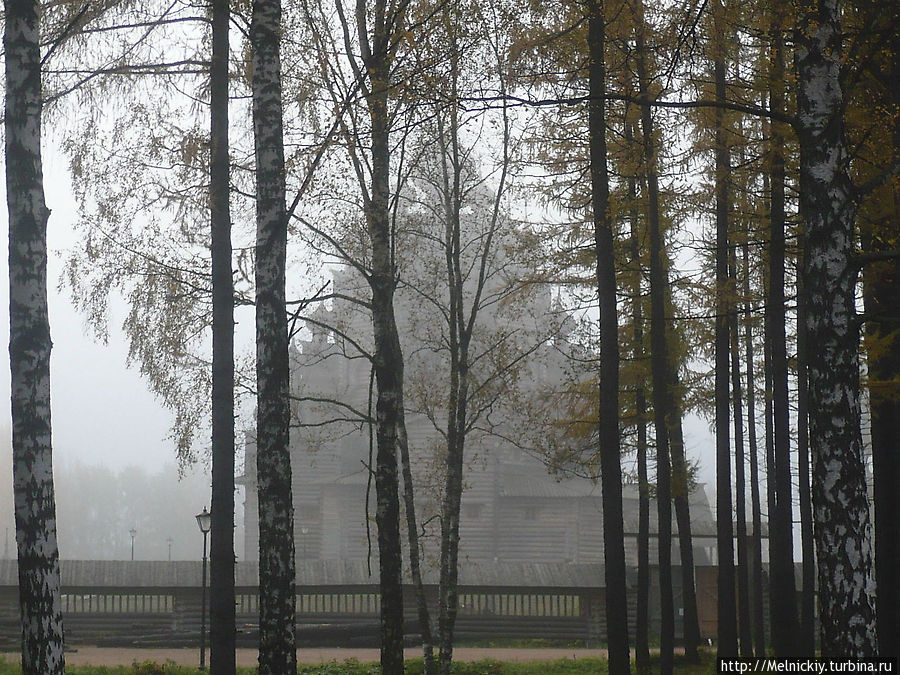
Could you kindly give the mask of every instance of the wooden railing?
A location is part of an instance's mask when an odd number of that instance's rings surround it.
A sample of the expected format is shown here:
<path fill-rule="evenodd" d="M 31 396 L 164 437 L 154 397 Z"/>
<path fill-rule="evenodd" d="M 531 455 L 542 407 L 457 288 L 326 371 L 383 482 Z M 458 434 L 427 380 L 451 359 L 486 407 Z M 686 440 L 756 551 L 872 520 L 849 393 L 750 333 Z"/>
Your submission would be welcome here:
<path fill-rule="evenodd" d="M 185 563 L 68 563 L 63 563 L 62 611 L 68 644 L 170 646 L 198 644 L 201 619 L 201 595 L 199 564 Z M 456 634 L 459 639 L 538 638 L 595 645 L 601 643 L 605 634 L 605 592 L 596 583 L 582 586 L 557 584 L 558 579 L 568 583 L 597 580 L 597 569 L 573 570 L 572 566 L 540 566 L 516 568 L 508 576 L 530 584 L 460 584 Z M 377 645 L 380 599 L 377 584 L 345 583 L 356 580 L 352 568 L 340 576 L 322 562 L 302 570 L 304 577 L 329 583 L 297 584 L 297 642 L 302 645 Z M 243 646 L 255 646 L 258 635 L 258 595 L 254 568 L 238 567 L 236 597 L 238 641 Z M 18 600 L 13 561 L 0 561 L 0 649 L 16 649 L 19 641 Z M 715 624 L 715 616 L 706 616 L 712 606 L 708 581 L 715 575 L 698 567 L 697 584 L 702 587 L 701 626 L 704 637 Z M 414 588 L 404 587 L 406 626 L 412 642 L 418 630 Z M 437 585 L 431 582 L 425 588 L 428 603 L 436 617 Z M 504 577 L 497 570 L 483 569 L 485 576 L 493 581 Z M 630 615 L 634 621 L 635 597 L 630 591 Z"/>

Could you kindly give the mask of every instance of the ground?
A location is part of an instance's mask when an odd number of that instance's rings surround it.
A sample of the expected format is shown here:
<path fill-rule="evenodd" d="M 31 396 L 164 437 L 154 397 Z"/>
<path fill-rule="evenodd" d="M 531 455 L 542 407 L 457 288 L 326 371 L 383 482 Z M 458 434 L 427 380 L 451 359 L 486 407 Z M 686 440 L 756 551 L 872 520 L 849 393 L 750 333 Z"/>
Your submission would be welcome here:
<path fill-rule="evenodd" d="M 106 666 L 129 665 L 134 662 L 153 661 L 161 663 L 168 661 L 187 666 L 199 664 L 199 649 L 176 649 L 100 648 L 92 646 L 76 646 L 66 652 L 66 665 L 87 665 Z M 534 648 L 523 649 L 509 648 L 463 648 L 454 648 L 454 659 L 460 661 L 477 661 L 487 659 L 510 662 L 539 662 L 563 659 L 606 658 L 606 651 L 598 649 Z M 298 661 L 313 664 L 356 659 L 361 662 L 377 662 L 379 658 L 379 649 L 304 648 L 298 651 Z M 236 658 L 237 665 L 247 667 L 257 665 L 257 651 L 249 649 L 238 649 Z M 20 653 L 1 653 L 0 657 L 10 662 L 19 661 Z M 421 657 L 421 650 L 417 648 L 406 649 L 406 657 L 411 659 Z"/>

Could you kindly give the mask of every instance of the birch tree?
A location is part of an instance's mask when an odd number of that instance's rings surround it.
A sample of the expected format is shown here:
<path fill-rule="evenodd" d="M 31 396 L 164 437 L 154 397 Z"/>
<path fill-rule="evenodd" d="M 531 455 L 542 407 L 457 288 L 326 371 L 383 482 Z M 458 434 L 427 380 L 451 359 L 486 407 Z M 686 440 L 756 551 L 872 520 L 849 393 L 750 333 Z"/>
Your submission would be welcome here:
<path fill-rule="evenodd" d="M 259 672 L 264 675 L 296 673 L 294 521 L 289 440 L 290 410 L 289 403 L 290 377 L 285 289 L 287 232 L 286 180 L 284 154 L 280 45 L 281 33 L 281 0 L 253 0 L 250 32 L 256 173 L 257 230 L 256 263 L 257 425 L 257 468 L 259 503 L 259 597 L 260 625 Z"/>
<path fill-rule="evenodd" d="M 392 3 L 381 0 L 356 3 L 354 23 L 347 22 L 342 0 L 336 2 L 347 57 L 367 109 L 370 128 L 368 150 L 364 159 L 354 153 L 356 138 L 350 141 L 352 161 L 363 197 L 363 207 L 370 249 L 370 270 L 365 274 L 371 293 L 371 313 L 374 341 L 372 357 L 377 387 L 376 414 L 376 455 L 375 476 L 381 606 L 381 664 L 384 672 L 390 675 L 403 671 L 403 632 L 402 557 L 400 529 L 398 450 L 404 424 L 403 396 L 404 362 L 394 311 L 394 296 L 397 280 L 397 269 L 394 256 L 394 233 L 391 206 L 396 203 L 391 194 L 391 133 L 394 60 L 406 18 L 408 0 Z"/>
<path fill-rule="evenodd" d="M 443 485 L 440 500 L 440 570 L 438 610 L 439 666 L 442 673 L 450 673 L 459 596 L 458 579 L 462 497 L 474 430 L 478 438 L 491 434 L 506 398 L 512 398 L 517 373 L 535 346 L 527 344 L 523 300 L 533 296 L 525 283 L 515 279 L 517 272 L 528 277 L 523 260 L 513 250 L 524 233 L 515 231 L 505 205 L 513 150 L 512 122 L 504 100 L 496 113 L 486 110 L 471 113 L 463 102 L 485 92 L 507 93 L 507 53 L 511 15 L 508 9 L 486 3 L 472 6 L 465 16 L 458 8 L 442 5 L 435 12 L 438 18 L 419 57 L 428 89 L 418 91 L 425 99 L 434 98 L 433 122 L 423 122 L 421 160 L 411 177 L 420 226 L 414 236 L 417 255 L 408 263 L 405 286 L 434 310 L 412 309 L 421 336 L 435 330 L 421 324 L 439 325 L 440 338 L 425 343 L 445 361 L 436 368 L 419 368 L 429 379 L 416 398 L 446 442 L 446 453 L 439 469 Z M 444 261 L 437 281 L 428 279 L 429 258 Z M 433 400 L 442 400 L 446 423 L 438 422 Z M 435 380 L 446 372 L 446 384 L 435 391 Z M 536 343 L 546 342 L 547 331 L 541 331 Z M 414 337 L 411 347 L 415 354 L 418 341 Z"/>
<path fill-rule="evenodd" d="M 813 495 L 822 653 L 829 656 L 871 656 L 877 652 L 871 531 L 860 430 L 859 385 L 859 332 L 855 309 L 856 268 L 853 259 L 856 206 L 848 168 L 849 153 L 844 130 L 844 91 L 841 73 L 842 53 L 841 11 L 837 0 L 805 0 L 800 4 L 795 38 L 798 85 L 798 112 L 797 129 L 801 152 L 801 214 L 804 220 L 803 263 L 807 332 L 810 348 L 818 355 L 808 363 L 810 447 L 813 459 Z"/>
<path fill-rule="evenodd" d="M 22 671 L 28 675 L 48 675 L 65 672 L 65 667 L 52 458 L 50 392 L 50 364 L 51 344 L 47 302 L 47 223 L 51 213 L 45 204 L 41 152 L 42 80 L 40 46 L 40 2 L 24 0 L 6 0 L 4 40 L 6 84 L 5 101 L 5 148 L 9 238 L 10 355 L 13 441 L 13 469 L 19 597 L 22 632 Z"/>

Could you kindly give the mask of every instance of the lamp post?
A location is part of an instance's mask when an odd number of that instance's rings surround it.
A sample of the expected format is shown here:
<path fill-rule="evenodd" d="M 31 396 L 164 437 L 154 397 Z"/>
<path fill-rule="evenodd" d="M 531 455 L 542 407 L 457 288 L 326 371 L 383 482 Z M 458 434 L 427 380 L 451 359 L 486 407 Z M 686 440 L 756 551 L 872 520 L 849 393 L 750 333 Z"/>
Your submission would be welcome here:
<path fill-rule="evenodd" d="M 309 528 L 305 526 L 300 528 L 302 536 L 300 540 L 301 544 L 301 559 L 306 559 L 307 555 L 307 538 L 306 536 L 309 532 Z"/>
<path fill-rule="evenodd" d="M 131 539 L 131 561 L 134 561 L 134 544 L 136 533 L 137 532 L 135 528 L 131 528 L 129 532 Z"/>
<path fill-rule="evenodd" d="M 166 540 L 168 547 L 168 560 L 170 563 L 172 559 L 171 555 L 172 551 L 173 538 L 169 536 Z"/>
<path fill-rule="evenodd" d="M 196 516 L 197 523 L 203 535 L 202 581 L 201 623 L 200 644 L 200 668 L 205 670 L 206 624 L 206 581 L 207 559 L 207 536 L 210 530 L 211 522 L 211 516 L 205 506 L 202 512 Z"/>

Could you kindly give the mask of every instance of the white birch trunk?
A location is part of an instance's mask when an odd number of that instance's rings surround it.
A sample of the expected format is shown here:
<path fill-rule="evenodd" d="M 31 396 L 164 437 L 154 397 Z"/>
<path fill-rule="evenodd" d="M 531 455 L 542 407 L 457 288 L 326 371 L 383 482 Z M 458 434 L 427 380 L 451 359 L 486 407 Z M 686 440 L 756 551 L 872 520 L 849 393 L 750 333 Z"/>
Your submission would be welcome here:
<path fill-rule="evenodd" d="M 285 284 L 287 224 L 280 64 L 281 4 L 279 0 L 254 0 L 251 29 L 253 115 L 257 179 L 256 310 L 258 404 L 257 411 L 257 468 L 259 497 L 260 601 L 259 673 L 266 674 L 296 673 L 295 620 L 295 567 L 293 529 L 293 513 L 289 443 L 289 371 Z"/>
<path fill-rule="evenodd" d="M 856 208 L 849 176 L 849 154 L 844 131 L 843 115 L 844 97 L 840 80 L 841 56 L 840 8 L 837 0 L 819 0 L 803 4 L 796 40 L 799 83 L 798 102 L 798 130 L 801 147 L 801 207 L 805 225 L 804 275 L 809 349 L 818 356 L 809 362 L 809 411 L 810 443 L 813 460 L 813 497 L 823 656 L 870 656 L 877 652 L 875 621 L 875 589 L 868 503 L 862 452 L 859 399 L 859 333 L 855 310 L 856 269 L 852 261 Z"/>
<path fill-rule="evenodd" d="M 60 597 L 60 580 L 52 467 L 50 389 L 50 358 L 51 346 L 47 302 L 47 259 L 46 230 L 49 213 L 44 198 L 41 157 L 41 85 L 39 39 L 39 2 L 7 0 L 4 42 L 6 58 L 6 179 L 9 220 L 10 344 L 15 511 L 22 632 L 22 673 L 44 675 L 64 672 L 63 637 Z"/>

